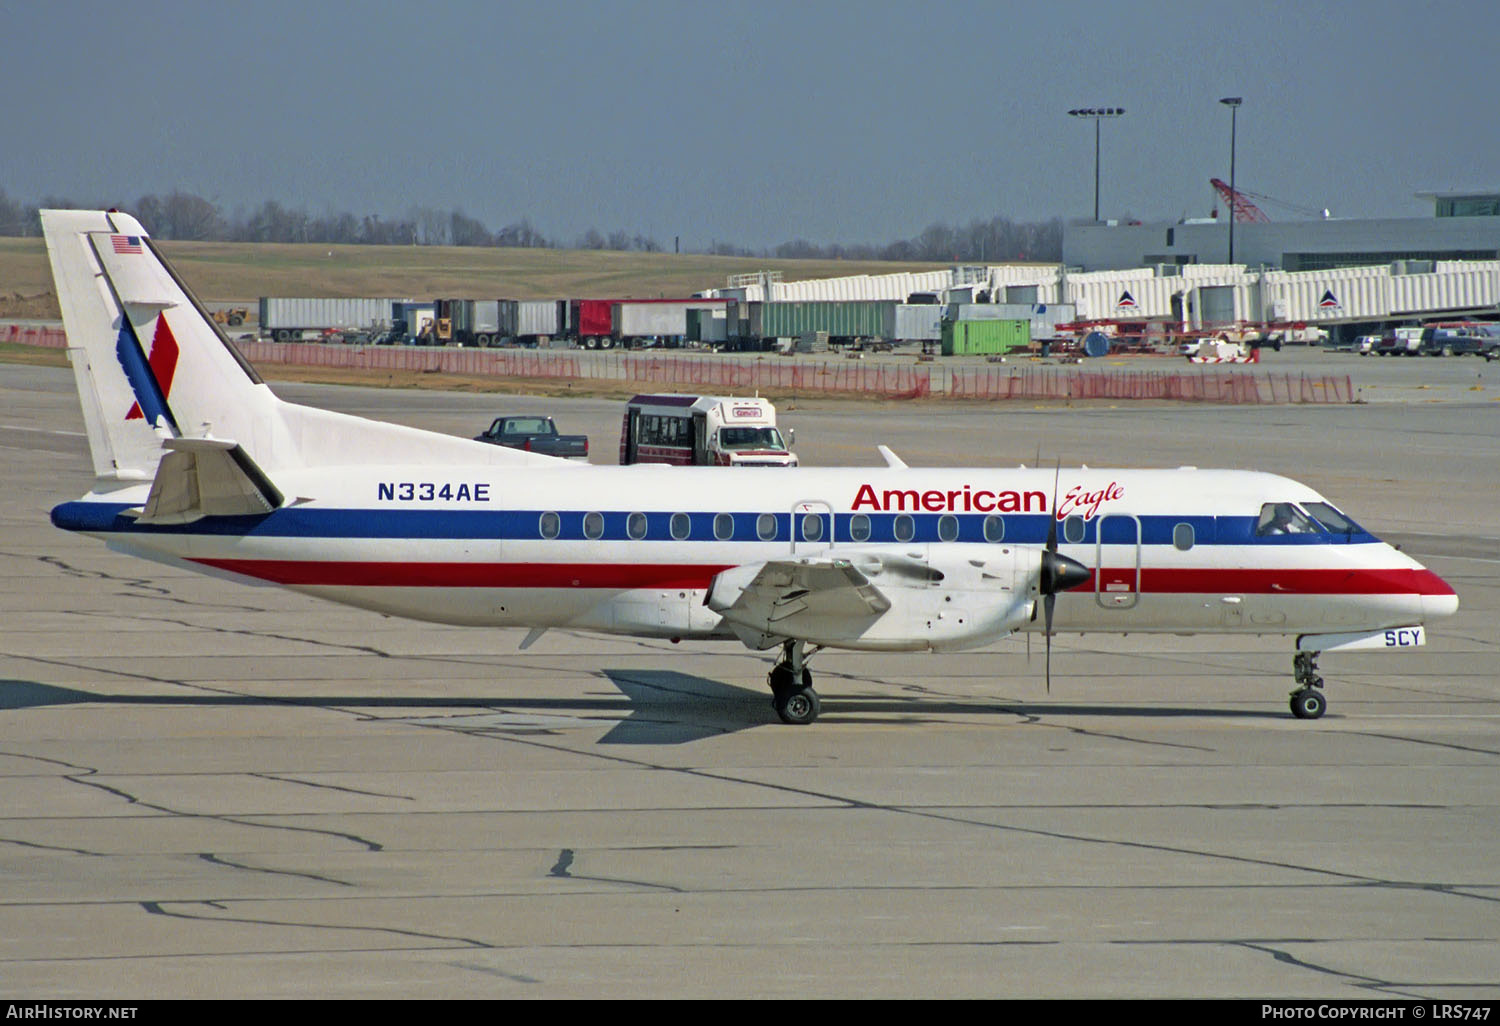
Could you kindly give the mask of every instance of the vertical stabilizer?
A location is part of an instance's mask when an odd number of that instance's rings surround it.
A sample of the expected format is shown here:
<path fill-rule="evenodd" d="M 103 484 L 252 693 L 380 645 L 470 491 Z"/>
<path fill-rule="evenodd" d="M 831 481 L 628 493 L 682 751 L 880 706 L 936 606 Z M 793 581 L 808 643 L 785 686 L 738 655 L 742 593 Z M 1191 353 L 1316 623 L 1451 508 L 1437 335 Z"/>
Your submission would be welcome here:
<path fill-rule="evenodd" d="M 139 222 L 115 211 L 41 211 L 43 226 L 84 414 L 96 475 L 102 487 L 152 480 L 166 439 L 184 437 L 229 437 L 251 445 L 257 438 L 257 425 L 269 424 L 276 401 L 158 254 Z"/>

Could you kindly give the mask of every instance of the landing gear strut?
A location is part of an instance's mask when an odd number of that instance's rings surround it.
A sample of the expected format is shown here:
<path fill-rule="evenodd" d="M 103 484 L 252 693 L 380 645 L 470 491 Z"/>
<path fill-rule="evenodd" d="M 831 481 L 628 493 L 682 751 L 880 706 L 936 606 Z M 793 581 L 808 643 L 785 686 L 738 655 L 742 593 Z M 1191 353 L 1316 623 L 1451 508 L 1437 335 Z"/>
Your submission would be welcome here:
<path fill-rule="evenodd" d="M 1317 658 L 1320 653 L 1315 651 L 1302 651 L 1294 656 L 1294 676 L 1297 686 L 1290 694 L 1290 706 L 1293 716 L 1299 719 L 1318 719 L 1326 712 L 1327 703 L 1321 691 L 1324 681 L 1317 673 Z"/>
<path fill-rule="evenodd" d="M 810 724 L 819 716 L 821 705 L 819 697 L 812 687 L 812 675 L 806 666 L 807 656 L 804 651 L 804 641 L 790 640 L 784 643 L 782 655 L 767 677 L 773 694 L 772 706 L 783 722 L 796 725 Z"/>

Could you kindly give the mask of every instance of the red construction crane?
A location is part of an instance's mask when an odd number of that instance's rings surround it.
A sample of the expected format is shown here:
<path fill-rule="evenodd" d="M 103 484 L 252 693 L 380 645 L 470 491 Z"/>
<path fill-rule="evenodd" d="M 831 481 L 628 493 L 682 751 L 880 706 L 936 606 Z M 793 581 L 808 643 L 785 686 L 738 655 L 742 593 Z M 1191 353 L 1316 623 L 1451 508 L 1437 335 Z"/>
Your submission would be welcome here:
<path fill-rule="evenodd" d="M 1221 179 L 1211 178 L 1210 183 L 1232 212 L 1233 221 L 1240 223 L 1248 223 L 1252 222 L 1269 223 L 1269 219 L 1243 192 L 1233 189 Z"/>

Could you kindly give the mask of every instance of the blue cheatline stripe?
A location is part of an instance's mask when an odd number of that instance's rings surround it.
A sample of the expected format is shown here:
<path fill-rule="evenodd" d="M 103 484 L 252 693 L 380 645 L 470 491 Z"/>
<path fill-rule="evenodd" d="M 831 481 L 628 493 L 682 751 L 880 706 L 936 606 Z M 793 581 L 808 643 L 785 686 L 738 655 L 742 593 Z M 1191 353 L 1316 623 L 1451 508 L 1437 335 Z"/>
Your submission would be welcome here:
<path fill-rule="evenodd" d="M 54 525 L 76 531 L 282 538 L 432 539 L 443 540 L 535 540 L 540 538 L 542 510 L 356 509 L 288 508 L 260 516 L 208 517 L 189 524 L 146 526 L 123 514 L 129 504 L 79 501 L 60 504 L 51 512 Z M 1188 516 L 1154 515 L 1140 518 L 1142 545 L 1172 545 L 1177 524 L 1192 524 L 1196 545 L 1311 545 L 1372 543 L 1379 540 L 1367 533 L 1290 535 L 1255 537 L 1256 516 Z M 732 512 L 733 531 L 730 539 L 715 538 L 715 512 L 689 512 L 687 538 L 674 537 L 671 512 L 646 512 L 647 529 L 643 538 L 633 539 L 626 530 L 630 511 L 600 511 L 604 523 L 600 541 L 758 541 L 758 512 Z M 856 542 L 851 534 L 851 514 L 838 513 L 834 539 L 839 544 L 934 543 L 940 541 L 940 514 L 867 514 L 870 536 Z M 1041 545 L 1046 541 L 1049 518 L 1047 514 L 1005 514 L 1003 543 Z M 585 510 L 558 510 L 560 540 L 571 541 L 594 540 L 584 533 Z M 985 514 L 952 514 L 958 525 L 957 542 L 984 543 Z M 1107 520 L 1104 544 L 1129 544 L 1133 534 L 1120 519 Z M 1085 521 L 1083 538 L 1071 543 L 1059 527 L 1059 543 L 1096 545 L 1100 520 Z M 767 541 L 790 542 L 793 524 L 789 513 L 775 513 L 776 534 Z M 914 536 L 897 538 L 898 520 L 908 517 Z"/>
<path fill-rule="evenodd" d="M 179 430 L 154 373 L 128 319 L 122 316 L 122 324 L 116 345 L 117 358 L 131 387 L 146 422 L 154 426 L 164 417 L 175 432 Z"/>

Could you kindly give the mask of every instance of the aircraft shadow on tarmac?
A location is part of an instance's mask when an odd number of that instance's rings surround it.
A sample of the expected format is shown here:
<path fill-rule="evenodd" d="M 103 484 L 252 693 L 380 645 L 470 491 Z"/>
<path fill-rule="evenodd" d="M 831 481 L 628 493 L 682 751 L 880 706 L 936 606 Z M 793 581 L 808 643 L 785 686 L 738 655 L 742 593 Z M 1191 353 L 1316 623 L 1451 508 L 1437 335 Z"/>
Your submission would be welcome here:
<path fill-rule="evenodd" d="M 768 694 L 694 675 L 671 671 L 604 669 L 603 674 L 617 687 L 625 701 L 606 695 L 577 698 L 515 698 L 406 695 L 273 696 L 220 693 L 133 695 L 89 692 L 35 681 L 0 680 L 0 711 L 88 704 L 188 707 L 291 707 L 433 711 L 474 710 L 474 718 L 444 717 L 444 728 L 479 734 L 551 733 L 617 720 L 599 744 L 680 744 L 752 728 L 779 724 Z M 880 722 L 913 726 L 968 717 L 1002 715 L 1030 719 L 1049 717 L 1113 717 L 1149 720 L 1191 717 L 1278 720 L 1285 715 L 1272 707 L 1238 709 L 1068 702 L 963 701 L 915 696 L 824 696 L 822 722 L 833 725 Z M 413 720 L 433 724 L 438 721 L 419 714 Z"/>

